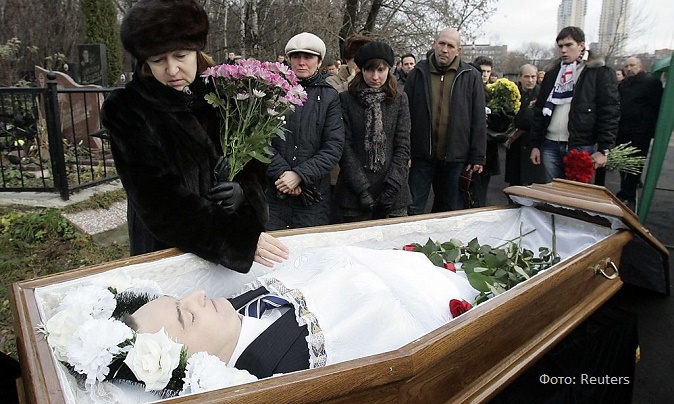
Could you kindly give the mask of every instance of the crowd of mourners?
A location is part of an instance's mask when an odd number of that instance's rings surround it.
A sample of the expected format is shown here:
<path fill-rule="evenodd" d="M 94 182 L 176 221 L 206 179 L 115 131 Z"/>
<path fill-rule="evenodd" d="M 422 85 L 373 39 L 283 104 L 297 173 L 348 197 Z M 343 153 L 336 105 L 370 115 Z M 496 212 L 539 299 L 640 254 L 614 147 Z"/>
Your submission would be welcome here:
<path fill-rule="evenodd" d="M 560 57 L 541 70 L 532 64 L 520 66 L 517 82 L 522 104 L 515 116 L 505 117 L 486 108 L 490 95 L 487 85 L 500 78 L 492 59 L 480 55 L 471 62 L 461 60 L 461 38 L 458 30 L 450 28 L 440 31 L 425 58 L 419 61 L 410 52 L 397 57 L 389 44 L 355 33 L 344 40 L 342 52 L 345 61 L 326 59 L 326 45 L 318 36 L 304 32 L 293 37 L 277 60 L 292 68 L 309 94 L 307 104 L 296 111 L 290 121 L 288 138 L 274 141 L 274 159 L 267 173 L 271 185 L 267 194 L 270 210 L 269 230 L 303 227 L 402 216 L 486 206 L 490 177 L 502 174 L 498 148 L 506 147 L 504 180 L 512 186 L 549 182 L 554 178 L 565 178 L 563 158 L 571 149 L 583 150 L 592 156 L 596 172 L 594 183 L 603 186 L 604 170 L 611 148 L 617 144 L 630 142 L 645 157 L 655 128 L 663 84 L 645 73 L 639 59 L 633 56 L 626 60 L 624 69 L 614 70 L 586 47 L 584 33 L 579 27 L 565 27 L 556 38 Z M 633 208 L 640 175 L 621 172 L 620 199 Z M 319 193 L 320 198 L 301 198 L 308 188 Z"/>
<path fill-rule="evenodd" d="M 306 92 L 307 100 L 286 118 L 286 136 L 273 138 L 269 151 L 270 164 L 251 161 L 233 181 L 213 174 L 222 158 L 219 117 L 203 98 L 212 88 L 197 77 L 215 63 L 204 51 L 209 28 L 207 15 L 194 0 L 182 0 L 170 7 L 158 0 L 142 0 L 126 16 L 121 27 L 121 42 L 137 63 L 131 81 L 108 96 L 102 108 L 102 122 L 110 134 L 112 155 L 128 197 L 128 220 L 132 255 L 175 247 L 239 271 L 247 271 L 253 261 L 269 266 L 288 257 L 288 249 L 266 231 L 406 216 L 486 206 L 490 177 L 502 174 L 498 149 L 506 148 L 504 180 L 511 185 L 543 184 L 564 176 L 564 157 L 574 149 L 590 154 L 596 172 L 594 184 L 603 185 L 603 169 L 615 144 L 631 142 L 645 157 L 655 130 L 663 83 L 647 74 L 638 58 L 628 57 L 623 70 L 618 73 L 586 46 L 584 31 L 575 26 L 564 27 L 555 38 L 560 57 L 540 70 L 530 63 L 520 67 L 517 82 L 521 105 L 512 117 L 490 109 L 491 84 L 500 77 L 492 60 L 481 56 L 470 62 L 461 59 L 461 33 L 455 28 L 440 29 L 423 60 L 410 53 L 396 52 L 386 43 L 358 33 L 345 38 L 340 50 L 343 60 L 328 59 L 324 40 L 305 31 L 292 37 L 276 60 L 289 66 Z M 622 173 L 619 198 L 633 207 L 641 175 Z M 236 63 L 237 55 L 231 51 L 225 63 Z M 146 16 L 164 13 L 167 17 L 156 21 Z"/>

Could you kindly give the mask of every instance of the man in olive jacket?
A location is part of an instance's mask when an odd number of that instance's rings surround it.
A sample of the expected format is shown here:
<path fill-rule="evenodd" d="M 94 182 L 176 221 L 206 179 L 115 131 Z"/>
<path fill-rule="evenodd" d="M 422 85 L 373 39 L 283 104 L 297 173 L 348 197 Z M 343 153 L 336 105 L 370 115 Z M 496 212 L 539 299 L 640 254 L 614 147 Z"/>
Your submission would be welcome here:
<path fill-rule="evenodd" d="M 439 33 L 433 45 L 434 50 L 428 60 L 420 61 L 409 74 L 404 90 L 409 99 L 411 123 L 411 163 L 409 180 L 412 202 L 407 212 L 411 215 L 423 213 L 432 183 L 436 200 L 433 205 L 433 211 L 445 211 L 462 209 L 466 206 L 463 197 L 459 190 L 459 179 L 463 170 L 481 173 L 485 161 L 486 135 L 485 95 L 480 72 L 460 59 L 460 34 L 455 28 L 446 28 Z"/>
<path fill-rule="evenodd" d="M 606 166 L 607 156 L 616 139 L 620 114 L 618 87 L 615 72 L 609 67 L 605 66 L 604 61 L 594 57 L 586 48 L 584 32 L 579 27 L 566 27 L 560 31 L 556 40 L 561 56 L 552 69 L 546 72 L 535 107 L 531 130 L 532 149 L 530 159 L 535 164 L 544 164 L 548 183 L 554 178 L 565 178 L 563 158 L 571 148 L 587 152 L 593 157 L 595 169 Z"/>

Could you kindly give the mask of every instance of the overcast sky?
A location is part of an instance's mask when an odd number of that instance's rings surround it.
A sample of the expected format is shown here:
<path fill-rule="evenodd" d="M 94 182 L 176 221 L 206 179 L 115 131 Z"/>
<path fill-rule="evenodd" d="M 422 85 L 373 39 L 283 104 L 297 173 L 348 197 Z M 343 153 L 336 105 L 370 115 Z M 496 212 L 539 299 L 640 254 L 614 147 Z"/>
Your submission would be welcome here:
<path fill-rule="evenodd" d="M 510 51 L 523 50 L 525 44 L 531 42 L 548 43 L 552 46 L 557 33 L 557 9 L 562 0 L 499 0 L 496 6 L 497 10 L 484 27 L 484 35 L 477 39 L 475 43 L 485 43 L 507 45 Z M 670 48 L 674 50 L 674 0 L 631 0 L 632 6 L 643 22 L 639 22 L 641 32 L 636 32 L 633 39 L 629 41 L 627 48 L 628 53 L 652 52 L 656 49 Z M 588 9 L 585 18 L 586 43 L 597 42 L 602 0 L 588 0 Z"/>

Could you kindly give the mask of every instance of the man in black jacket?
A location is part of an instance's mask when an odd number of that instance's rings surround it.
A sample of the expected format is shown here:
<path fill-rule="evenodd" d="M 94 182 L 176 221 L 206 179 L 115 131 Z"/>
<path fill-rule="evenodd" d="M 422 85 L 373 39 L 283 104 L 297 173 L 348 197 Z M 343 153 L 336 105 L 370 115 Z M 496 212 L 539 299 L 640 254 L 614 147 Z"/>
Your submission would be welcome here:
<path fill-rule="evenodd" d="M 629 57 L 625 62 L 624 68 L 626 77 L 619 86 L 621 114 L 616 144 L 630 143 L 639 150 L 639 156 L 647 157 L 651 139 L 655 132 L 663 89 L 661 82 L 644 71 L 641 60 L 635 57 Z M 636 191 L 640 178 L 640 174 L 623 173 L 621 175 L 621 187 L 616 196 L 628 204 L 634 204 L 636 199 Z"/>
<path fill-rule="evenodd" d="M 445 211 L 462 209 L 466 206 L 459 189 L 459 179 L 463 171 L 482 172 L 485 161 L 486 135 L 485 95 L 480 73 L 469 64 L 460 60 L 461 49 L 459 32 L 453 28 L 446 28 L 439 33 L 433 45 L 433 51 L 428 60 L 420 61 L 409 74 L 404 89 L 409 99 L 411 122 L 411 163 L 409 180 L 412 202 L 408 210 L 409 215 L 420 214 L 424 212 L 431 184 L 438 202 L 433 205 L 433 211 Z"/>
<path fill-rule="evenodd" d="M 566 27 L 560 31 L 556 40 L 562 59 L 545 75 L 535 107 L 531 130 L 532 149 L 530 157 L 533 164 L 544 164 L 548 182 L 555 178 L 564 178 L 563 158 L 571 148 L 588 152 L 593 158 L 595 168 L 604 167 L 607 162 L 607 156 L 615 141 L 620 113 L 619 99 L 615 72 L 604 64 L 603 60 L 594 59 L 585 46 L 585 34 L 579 27 Z"/>
<path fill-rule="evenodd" d="M 510 133 L 506 142 L 505 181 L 512 185 L 526 185 L 543 181 L 544 177 L 543 168 L 539 165 L 533 165 L 529 159 L 530 148 L 529 132 L 533 115 L 533 107 L 539 95 L 540 88 L 537 84 L 537 68 L 530 64 L 525 64 L 519 68 L 518 85 L 521 98 L 521 106 L 514 119 L 515 130 Z"/>

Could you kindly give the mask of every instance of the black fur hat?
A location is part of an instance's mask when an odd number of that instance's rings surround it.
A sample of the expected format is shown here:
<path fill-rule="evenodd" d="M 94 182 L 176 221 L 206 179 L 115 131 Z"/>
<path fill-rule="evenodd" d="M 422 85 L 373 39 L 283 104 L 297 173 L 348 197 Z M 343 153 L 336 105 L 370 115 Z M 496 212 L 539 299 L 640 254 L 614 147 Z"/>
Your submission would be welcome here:
<path fill-rule="evenodd" d="M 151 56 L 177 50 L 201 50 L 205 47 L 209 28 L 208 16 L 203 8 L 195 0 L 141 0 L 132 6 L 126 14 L 122 23 L 120 31 L 121 38 L 124 48 L 141 63 Z"/>

